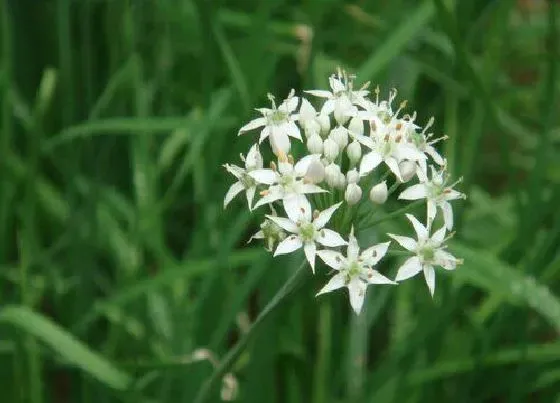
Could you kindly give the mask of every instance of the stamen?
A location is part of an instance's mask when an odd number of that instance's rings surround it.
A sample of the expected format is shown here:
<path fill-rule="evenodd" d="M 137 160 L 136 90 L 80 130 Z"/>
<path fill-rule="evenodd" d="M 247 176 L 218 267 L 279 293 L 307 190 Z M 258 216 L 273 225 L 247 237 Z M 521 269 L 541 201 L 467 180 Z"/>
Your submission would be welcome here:
<path fill-rule="evenodd" d="M 268 190 L 264 190 L 259 193 L 261 196 L 266 196 L 271 192 Z"/>

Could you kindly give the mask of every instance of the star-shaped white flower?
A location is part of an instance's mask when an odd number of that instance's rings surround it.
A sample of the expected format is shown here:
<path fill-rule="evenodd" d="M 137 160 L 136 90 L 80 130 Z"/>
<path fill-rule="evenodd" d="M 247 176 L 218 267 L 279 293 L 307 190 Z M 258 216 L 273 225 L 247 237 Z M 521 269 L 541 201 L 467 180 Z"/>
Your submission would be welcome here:
<path fill-rule="evenodd" d="M 449 185 L 447 184 L 448 176 L 445 171 L 445 167 L 438 171 L 431 165 L 431 181 L 421 168 L 417 170 L 417 174 L 420 180 L 420 183 L 409 187 L 399 195 L 398 199 L 410 200 L 427 199 L 427 209 L 428 225 L 431 225 L 436 215 L 437 207 L 441 208 L 446 228 L 450 231 L 453 227 L 453 214 L 452 207 L 449 201 L 458 199 L 465 198 L 464 194 L 452 189 L 454 185 L 461 180 Z"/>
<path fill-rule="evenodd" d="M 235 176 L 238 180 L 229 189 L 224 198 L 224 208 L 228 205 L 235 196 L 245 189 L 246 193 L 246 196 L 249 208 L 251 210 L 254 197 L 257 185 L 257 182 L 248 174 L 252 171 L 262 169 L 263 165 L 263 161 L 257 145 L 256 144 L 251 147 L 245 158 L 242 154 L 241 159 L 245 164 L 245 168 L 240 167 L 232 164 L 225 164 L 224 166 L 228 172 Z"/>
<path fill-rule="evenodd" d="M 357 240 L 354 236 L 353 231 L 350 233 L 346 257 L 339 252 L 331 250 L 321 250 L 316 253 L 326 264 L 336 270 L 338 273 L 334 275 L 326 285 L 321 289 L 317 295 L 319 295 L 333 291 L 343 287 L 348 287 L 350 303 L 356 314 L 360 314 L 363 304 L 367 286 L 371 284 L 396 284 L 395 282 L 382 275 L 371 267 L 375 265 L 384 257 L 389 246 L 390 242 L 381 243 L 365 249 L 361 254 Z"/>
<path fill-rule="evenodd" d="M 273 256 L 292 252 L 303 247 L 306 257 L 314 273 L 315 256 L 318 244 L 328 247 L 336 247 L 348 244 L 338 233 L 330 229 L 324 228 L 336 210 L 343 203 L 340 202 L 319 213 L 313 218 L 310 210 L 304 208 L 300 210 L 297 206 L 285 210 L 289 218 L 285 218 L 267 215 L 267 218 L 273 221 L 286 231 L 293 233 L 279 244 Z"/>
<path fill-rule="evenodd" d="M 431 157 L 435 163 L 441 166 L 445 166 L 445 159 L 441 156 L 433 145 L 442 140 L 446 139 L 448 137 L 444 136 L 433 139 L 433 133 L 426 134 L 426 131 L 433 125 L 434 117 L 430 118 L 428 122 L 421 132 L 417 131 L 420 127 L 413 123 L 416 117 L 416 113 L 414 113 L 412 117 L 404 121 L 406 135 L 409 141 L 420 151 Z M 418 162 L 425 173 L 426 171 L 426 164 L 424 159 Z"/>
<path fill-rule="evenodd" d="M 308 155 L 304 157 L 294 165 L 292 160 L 281 153 L 278 159 L 278 167 L 275 169 L 258 169 L 252 171 L 248 174 L 259 183 L 269 185 L 268 189 L 262 192 L 263 197 L 255 204 L 255 208 L 276 201 L 296 197 L 300 200 L 305 199 L 305 194 L 321 193 L 327 191 L 320 187 L 305 180 L 305 176 L 310 165 L 314 161 L 320 158 L 318 155 Z M 311 211 L 310 206 L 307 210 Z"/>
<path fill-rule="evenodd" d="M 239 130 L 239 135 L 251 130 L 265 126 L 260 132 L 259 144 L 268 137 L 273 151 L 277 155 L 281 153 L 287 154 L 290 149 L 290 143 L 289 136 L 293 137 L 302 141 L 300 130 L 295 123 L 298 119 L 298 115 L 294 113 L 297 107 L 299 101 L 298 97 L 294 96 L 294 90 L 292 90 L 287 98 L 277 108 L 273 96 L 269 94 L 269 98 L 272 104 L 272 108 L 262 108 L 256 109 L 264 116 L 254 119 Z"/>
<path fill-rule="evenodd" d="M 434 266 L 440 266 L 447 270 L 454 270 L 458 264 L 462 264 L 462 260 L 456 258 L 445 250 L 445 234 L 446 230 L 445 226 L 438 230 L 431 236 L 429 234 L 429 229 L 420 223 L 415 217 L 410 214 L 405 214 L 411 222 L 417 235 L 417 240 L 407 237 L 391 234 L 387 234 L 396 241 L 404 248 L 414 253 L 415 255 L 406 260 L 397 272 L 396 281 L 402 281 L 412 277 L 422 270 L 431 295 L 434 296 L 435 286 L 435 273 Z"/>
<path fill-rule="evenodd" d="M 355 136 L 359 141 L 371 150 L 362 157 L 359 170 L 361 176 L 366 175 L 375 169 L 383 161 L 399 181 L 403 181 L 399 167 L 399 163 L 405 160 L 418 161 L 426 158 L 424 154 L 419 151 L 398 132 L 379 122 L 384 128 L 377 128 L 374 137 L 363 136 Z"/>
<path fill-rule="evenodd" d="M 321 110 L 321 114 L 329 114 L 334 112 L 336 116 L 352 116 L 356 114 L 358 110 L 355 105 L 365 105 L 367 102 L 365 98 L 369 92 L 366 85 L 357 91 L 353 90 L 353 82 L 352 77 L 348 77 L 345 73 L 339 71 L 337 75 L 330 75 L 329 82 L 332 91 L 322 90 L 309 90 L 305 92 L 315 96 L 327 99 L 323 105 Z"/>

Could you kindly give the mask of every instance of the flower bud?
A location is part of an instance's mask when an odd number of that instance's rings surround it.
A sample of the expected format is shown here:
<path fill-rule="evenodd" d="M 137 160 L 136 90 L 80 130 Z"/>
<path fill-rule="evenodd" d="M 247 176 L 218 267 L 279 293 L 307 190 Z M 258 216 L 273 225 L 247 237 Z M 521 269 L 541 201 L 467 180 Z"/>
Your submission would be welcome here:
<path fill-rule="evenodd" d="M 351 119 L 348 128 L 352 132 L 357 135 L 363 135 L 364 133 L 364 124 L 362 119 L 356 116 Z"/>
<path fill-rule="evenodd" d="M 325 179 L 327 183 L 330 187 L 334 187 L 338 184 L 339 180 L 339 176 L 341 172 L 340 168 L 337 164 L 331 163 L 325 167 Z"/>
<path fill-rule="evenodd" d="M 321 130 L 320 134 L 324 137 L 329 133 L 331 127 L 330 118 L 329 116 L 324 114 L 320 114 L 316 119 L 320 126 Z"/>
<path fill-rule="evenodd" d="M 247 154 L 246 158 L 244 159 L 245 163 L 246 170 L 249 171 L 257 169 L 261 169 L 263 166 L 263 159 L 261 153 L 260 153 L 257 145 L 253 145 Z"/>
<path fill-rule="evenodd" d="M 355 169 L 351 169 L 353 170 L 348 171 L 346 176 L 348 184 L 353 183 L 358 183 L 359 179 L 359 174 L 357 170 Z"/>
<path fill-rule="evenodd" d="M 315 154 L 321 154 L 323 151 L 323 141 L 319 135 L 317 134 L 311 134 L 307 141 L 307 147 L 310 153 Z"/>
<path fill-rule="evenodd" d="M 361 200 L 362 195 L 362 191 L 360 187 L 355 183 L 349 183 L 346 189 L 345 194 L 345 198 L 346 202 L 350 205 L 353 205 L 357 203 Z"/>
<path fill-rule="evenodd" d="M 321 130 L 321 126 L 317 120 L 313 119 L 308 121 L 303 122 L 304 132 L 307 138 L 309 138 L 313 136 L 314 135 L 320 135 Z"/>
<path fill-rule="evenodd" d="M 325 169 L 322 163 L 318 160 L 313 160 L 309 165 L 304 178 L 307 181 L 311 183 L 317 184 L 323 181 L 325 177 Z"/>
<path fill-rule="evenodd" d="M 399 168 L 403 182 L 407 182 L 413 178 L 416 173 L 416 163 L 408 160 L 404 160 L 399 163 Z"/>
<path fill-rule="evenodd" d="M 336 142 L 339 147 L 339 149 L 343 149 L 347 146 L 348 142 L 348 136 L 347 129 L 341 126 L 338 126 L 332 130 L 331 131 L 329 135 L 329 139 L 330 138 Z"/>
<path fill-rule="evenodd" d="M 323 151 L 326 158 L 330 161 L 334 161 L 337 157 L 339 153 L 339 147 L 336 142 L 329 137 L 324 142 L 323 147 Z"/>
<path fill-rule="evenodd" d="M 335 101 L 336 105 L 334 111 L 334 115 L 335 119 L 339 125 L 343 125 L 350 119 L 350 115 L 354 112 L 355 108 L 350 101 L 347 96 L 342 96 Z"/>
<path fill-rule="evenodd" d="M 377 204 L 381 204 L 385 203 L 388 197 L 388 191 L 386 183 L 386 181 L 384 181 L 374 186 L 373 186 L 369 194 L 369 197 L 371 201 Z"/>
<path fill-rule="evenodd" d="M 341 171 L 338 176 L 338 178 L 337 182 L 335 186 L 339 189 L 342 190 L 345 188 L 346 184 L 346 178 L 345 176 Z"/>
<path fill-rule="evenodd" d="M 347 154 L 350 161 L 352 165 L 356 165 L 360 159 L 362 155 L 362 152 L 360 143 L 356 141 L 353 141 L 348 145 L 347 150 Z"/>

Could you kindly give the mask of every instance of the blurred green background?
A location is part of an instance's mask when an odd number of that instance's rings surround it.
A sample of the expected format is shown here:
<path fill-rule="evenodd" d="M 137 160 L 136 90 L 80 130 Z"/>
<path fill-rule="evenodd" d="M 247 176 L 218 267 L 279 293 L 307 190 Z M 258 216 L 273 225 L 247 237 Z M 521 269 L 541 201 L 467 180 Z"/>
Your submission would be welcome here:
<path fill-rule="evenodd" d="M 223 195 L 232 181 L 220 164 L 237 161 L 255 139 L 250 135 L 237 138 L 237 129 L 255 115 L 253 108 L 265 105 L 267 91 L 283 98 L 290 91 L 324 87 L 338 65 L 387 91 L 396 86 L 423 123 L 435 115 L 435 131 L 451 137 L 443 146 L 453 175 L 465 177 L 460 187 L 470 198 L 455 205 L 458 218 L 451 250 L 466 263 L 452 274 L 439 271 L 434 301 L 419 277 L 397 287 L 371 288 L 361 317 L 351 314 L 345 291 L 317 299 L 313 295 L 325 281 L 325 271 L 306 281 L 260 326 L 230 370 L 238 385 L 238 402 L 350 403 L 358 402 L 560 402 L 560 153 L 559 5 L 558 1 L 360 0 L 6 0 L 1 3 L 0 124 L 0 384 L 3 402 L 191 402 L 218 360 L 222 359 L 296 267 L 302 256 L 272 259 L 258 244 L 244 245 L 259 224 L 240 199 L 223 211 Z M 386 259 L 382 270 L 394 274 L 398 259 Z M 391 222 L 380 231 L 408 228 L 406 222 Z M 220 380 L 207 401 L 220 402 Z"/>

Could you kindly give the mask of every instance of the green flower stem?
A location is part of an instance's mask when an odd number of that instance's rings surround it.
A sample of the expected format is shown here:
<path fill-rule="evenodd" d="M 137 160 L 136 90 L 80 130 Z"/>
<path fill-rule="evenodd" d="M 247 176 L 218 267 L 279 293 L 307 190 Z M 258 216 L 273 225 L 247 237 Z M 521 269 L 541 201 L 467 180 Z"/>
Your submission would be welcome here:
<path fill-rule="evenodd" d="M 264 321 L 295 289 L 305 273 L 306 261 L 304 261 L 269 302 L 256 319 L 247 333 L 243 335 L 233 348 L 224 356 L 217 366 L 214 372 L 209 379 L 205 381 L 195 398 L 193 403 L 203 403 L 207 401 L 214 386 L 231 368 L 237 359 L 244 350 L 251 339 L 256 333 L 259 327 Z"/>
<path fill-rule="evenodd" d="M 367 228 L 372 227 L 382 222 L 404 214 L 405 213 L 411 210 L 415 207 L 426 202 L 423 200 L 418 200 L 412 203 L 411 203 L 404 207 L 389 214 L 383 216 L 377 219 L 374 219 L 368 222 L 365 222 L 360 225 L 360 228 Z"/>

